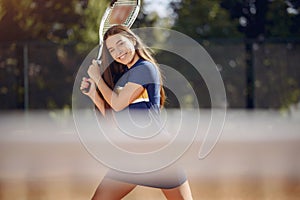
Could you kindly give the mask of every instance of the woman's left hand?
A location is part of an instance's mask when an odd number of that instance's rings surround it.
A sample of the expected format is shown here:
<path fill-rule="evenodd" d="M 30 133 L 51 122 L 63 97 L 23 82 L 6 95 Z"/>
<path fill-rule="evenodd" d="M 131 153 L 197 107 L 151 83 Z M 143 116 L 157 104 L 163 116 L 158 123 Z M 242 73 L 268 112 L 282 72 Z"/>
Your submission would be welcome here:
<path fill-rule="evenodd" d="M 100 80 L 101 78 L 100 69 L 96 60 L 93 60 L 91 65 L 89 66 L 88 71 L 87 71 L 90 78 L 94 80 L 93 81 L 97 84 Z"/>

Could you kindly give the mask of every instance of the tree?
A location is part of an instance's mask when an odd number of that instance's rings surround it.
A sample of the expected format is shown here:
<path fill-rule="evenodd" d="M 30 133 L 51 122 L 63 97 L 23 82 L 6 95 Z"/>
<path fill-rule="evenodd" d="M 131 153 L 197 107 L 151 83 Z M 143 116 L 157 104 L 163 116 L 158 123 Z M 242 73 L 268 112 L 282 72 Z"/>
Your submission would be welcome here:
<path fill-rule="evenodd" d="M 203 0 L 174 0 L 171 4 L 176 16 L 175 25 L 175 29 L 187 34 L 200 42 L 204 39 L 211 39 L 215 37 L 222 38 L 234 38 L 239 37 L 244 39 L 244 50 L 245 54 L 240 54 L 240 58 L 244 56 L 244 62 L 239 62 L 242 67 L 245 66 L 246 90 L 241 92 L 240 95 L 245 92 L 246 108 L 255 108 L 255 99 L 256 77 L 257 73 L 254 69 L 255 65 L 259 63 L 253 59 L 259 51 L 256 49 L 263 46 L 265 41 L 269 38 L 279 37 L 299 39 L 300 33 L 300 29 L 299 25 L 300 21 L 300 0 L 294 0 L 218 0 L 209 1 Z M 284 85 L 285 91 L 280 93 L 281 105 L 286 108 L 287 102 L 295 102 L 299 97 L 298 80 L 294 76 L 290 77 L 286 77 L 281 81 Z M 268 73 L 273 75 L 269 81 L 282 79 L 275 71 L 274 73 Z M 288 83 L 292 83 L 294 89 L 287 91 Z M 276 103 L 270 101 L 270 105 L 275 105 Z M 271 63 L 266 60 L 261 63 Z M 278 62 L 274 65 L 279 68 Z M 226 77 L 223 69 L 222 75 Z M 290 50 L 294 46 L 290 44 Z M 288 67 L 281 64 L 281 67 Z M 231 75 L 231 79 L 236 78 Z M 237 84 L 231 84 L 232 87 Z M 265 66 L 259 66 L 260 68 Z"/>
<path fill-rule="evenodd" d="M 238 20 L 232 20 L 228 11 L 220 6 L 221 0 L 183 0 L 179 1 L 175 1 L 171 2 L 171 6 L 173 9 L 176 16 L 175 23 L 173 28 L 186 34 L 196 39 L 200 38 L 205 39 L 205 38 L 220 37 L 240 37 L 241 35 L 237 29 Z"/>
<path fill-rule="evenodd" d="M 221 0 L 179 0 L 175 1 L 172 1 L 170 5 L 174 12 L 174 24 L 173 29 L 174 29 L 187 35 L 199 42 L 207 49 L 214 51 L 210 46 L 214 46 L 213 42 L 207 40 L 213 38 L 228 38 L 241 37 L 242 35 L 238 30 L 238 20 L 236 19 L 232 20 L 228 11 L 220 6 Z M 188 63 L 185 60 L 172 58 L 165 63 L 172 63 L 172 66 L 187 78 L 198 96 L 198 102 L 201 107 L 210 107 L 210 100 L 207 86 L 200 74 Z M 168 59 L 168 56 L 161 56 L 161 59 Z"/>
<path fill-rule="evenodd" d="M 269 3 L 268 7 L 269 11 L 266 16 L 266 37 L 291 37 L 293 38 L 300 37 L 300 29 L 299 25 L 300 21 L 300 1 L 289 1 L 275 0 L 271 3 Z"/>
<path fill-rule="evenodd" d="M 85 4 L 85 2 L 81 0 L 50 0 L 46 1 L 42 0 L 0 0 L 1 10 L 0 17 L 0 41 L 41 40 L 45 41 L 46 40 L 54 41 L 59 43 L 63 42 L 65 43 L 73 39 L 74 32 L 73 27 L 78 26 Z"/>
<path fill-rule="evenodd" d="M 255 38 L 259 37 L 263 38 L 278 37 L 300 37 L 300 29 L 298 25 L 300 21 L 299 11 L 300 5 L 300 1 L 298 0 L 292 1 L 294 0 L 275 0 L 271 1 L 265 0 L 237 0 L 239 1 L 231 0 L 223 0 L 221 4 L 223 8 L 227 9 L 230 13 L 232 19 L 239 19 L 239 30 L 248 38 Z"/>
<path fill-rule="evenodd" d="M 79 50 L 79 52 L 86 52 L 87 50 L 91 50 L 91 48 L 96 46 L 99 42 L 99 25 L 103 14 L 108 5 L 109 1 L 110 0 L 103 0 L 99 2 L 99 0 L 85 0 L 86 2 L 84 9 L 81 14 L 81 17 L 77 25 L 73 27 L 74 34 L 72 38 L 72 41 L 76 41 L 77 43 L 77 50 Z"/>
<path fill-rule="evenodd" d="M 263 43 L 265 39 L 272 38 L 299 38 L 300 34 L 300 27 L 299 29 L 300 17 L 299 12 L 300 4 L 300 0 L 275 0 L 271 1 L 263 0 L 240 0 L 236 1 L 232 0 L 222 0 L 222 7 L 226 8 L 231 14 L 231 19 L 239 19 L 239 30 L 245 35 L 246 41 L 245 46 L 247 57 L 246 56 L 247 70 L 247 108 L 254 108 L 255 90 L 255 76 L 253 56 L 253 43 Z M 281 100 L 282 107 L 287 107 L 287 102 L 295 102 L 295 100 L 291 100 L 288 96 L 294 96 L 287 93 L 294 92 L 286 90 L 286 85 L 284 90 L 279 97 L 286 100 Z M 270 73 L 273 74 L 272 80 L 283 79 L 278 74 Z M 298 82 L 296 81 L 287 81 L 291 79 L 291 77 L 286 77 L 286 81 L 280 81 L 285 85 L 290 82 Z M 296 93 L 299 94 L 298 89 L 296 89 Z"/>

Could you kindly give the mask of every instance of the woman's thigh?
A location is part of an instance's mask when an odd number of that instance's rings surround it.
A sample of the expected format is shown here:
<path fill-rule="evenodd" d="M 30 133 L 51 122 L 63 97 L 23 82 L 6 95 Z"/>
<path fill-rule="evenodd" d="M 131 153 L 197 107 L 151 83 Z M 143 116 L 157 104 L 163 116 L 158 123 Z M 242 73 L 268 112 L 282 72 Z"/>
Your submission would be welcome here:
<path fill-rule="evenodd" d="M 92 196 L 92 200 L 119 200 L 126 196 L 129 193 L 136 187 L 136 185 L 122 182 L 114 180 L 108 178 L 104 178 L 99 185 L 95 192 L 93 198 Z"/>
<path fill-rule="evenodd" d="M 190 187 L 188 181 L 185 181 L 183 184 L 175 188 L 169 189 L 162 189 L 162 191 L 168 200 L 193 200 L 192 195 Z"/>

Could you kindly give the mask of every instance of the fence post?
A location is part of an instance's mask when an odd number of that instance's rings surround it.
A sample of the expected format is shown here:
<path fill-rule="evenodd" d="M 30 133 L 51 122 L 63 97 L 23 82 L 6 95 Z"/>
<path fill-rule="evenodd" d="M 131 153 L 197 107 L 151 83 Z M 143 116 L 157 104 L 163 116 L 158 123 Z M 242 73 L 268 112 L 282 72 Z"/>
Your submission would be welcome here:
<path fill-rule="evenodd" d="M 26 43 L 24 43 L 23 50 L 23 56 L 24 70 L 24 74 L 23 72 L 24 78 L 24 107 L 25 111 L 28 111 L 29 105 L 29 71 L 28 54 L 28 44 Z"/>
<path fill-rule="evenodd" d="M 254 62 L 253 43 L 254 42 L 250 39 L 246 39 L 245 49 L 246 51 L 246 108 L 249 109 L 254 109 L 255 107 L 255 79 Z"/>

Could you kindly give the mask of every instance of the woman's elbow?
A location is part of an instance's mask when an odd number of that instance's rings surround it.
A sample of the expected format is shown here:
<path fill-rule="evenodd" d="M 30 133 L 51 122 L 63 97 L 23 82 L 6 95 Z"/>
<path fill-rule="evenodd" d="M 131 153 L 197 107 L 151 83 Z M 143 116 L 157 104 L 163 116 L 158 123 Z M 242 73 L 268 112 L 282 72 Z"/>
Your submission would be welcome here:
<path fill-rule="evenodd" d="M 111 106 L 112 108 L 115 112 L 119 112 L 125 109 L 127 106 L 117 105 L 113 105 L 115 106 Z"/>

